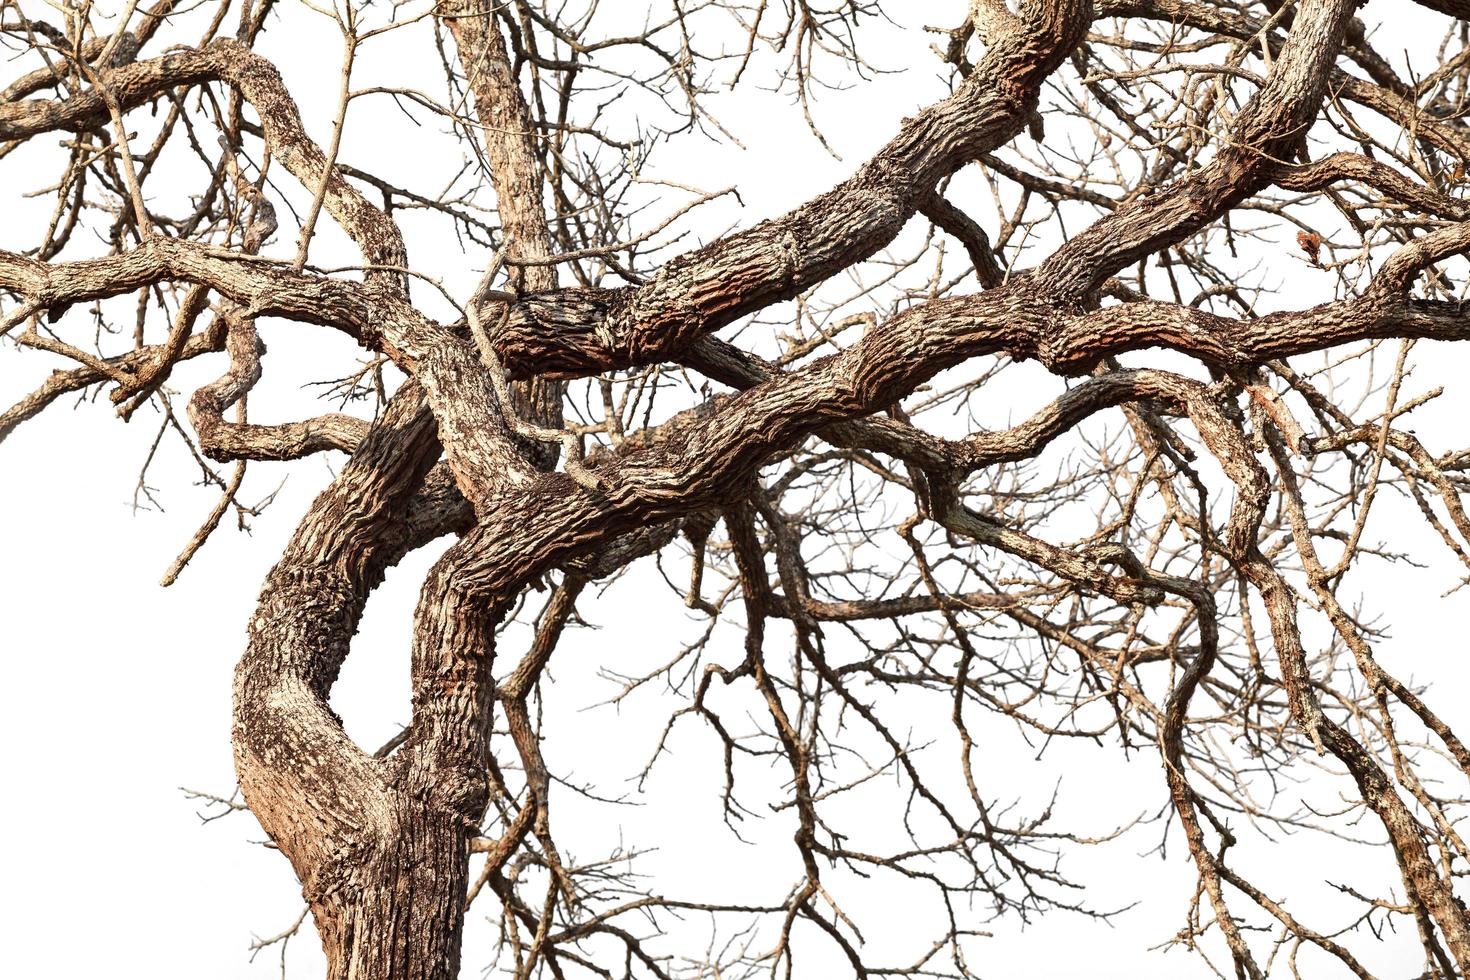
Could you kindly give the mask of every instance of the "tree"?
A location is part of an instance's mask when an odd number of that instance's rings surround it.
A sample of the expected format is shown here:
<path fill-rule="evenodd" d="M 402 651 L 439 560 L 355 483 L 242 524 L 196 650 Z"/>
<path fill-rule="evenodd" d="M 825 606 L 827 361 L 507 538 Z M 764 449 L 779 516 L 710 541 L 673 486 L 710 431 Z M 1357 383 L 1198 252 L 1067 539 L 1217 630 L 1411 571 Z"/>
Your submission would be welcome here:
<path fill-rule="evenodd" d="M 1439 352 L 1470 336 L 1461 300 L 1470 217 L 1461 189 L 1470 160 L 1470 3 L 1372 4 L 1365 17 L 1415 17 L 1444 36 L 1398 57 L 1379 51 L 1355 1 L 975 0 L 930 35 L 948 94 L 908 118 L 848 179 L 789 212 L 688 246 L 684 228 L 733 198 L 660 173 L 656 151 L 687 133 L 727 137 L 718 115 L 727 89 L 775 81 L 823 142 L 818 92 L 886 68 L 862 43 L 899 4 L 668 0 L 633 18 L 588 4 L 187 4 L 39 10 L 8 0 L 0 24 L 20 72 L 0 96 L 0 165 L 48 175 L 42 198 L 7 180 L 0 336 L 72 362 L 0 416 L 0 439 L 69 393 L 103 391 L 124 422 L 147 416 L 193 452 L 220 501 L 164 580 L 170 583 L 232 510 L 244 522 L 246 464 L 348 453 L 266 580 L 235 677 L 233 742 L 242 797 L 298 876 L 335 979 L 457 977 L 467 904 L 495 905 L 514 976 L 791 976 L 821 946 L 859 975 L 974 976 L 979 923 L 1066 910 L 1099 916 L 1059 859 L 1100 835 L 1053 825 L 1051 806 L 988 782 L 988 732 L 1003 724 L 1048 743 L 1079 739 L 1157 755 L 1162 807 L 1144 817 L 1189 853 L 1199 885 L 1175 942 L 1252 979 L 1312 968 L 1367 977 L 1380 930 L 1411 924 L 1432 978 L 1470 972 L 1462 789 L 1470 754 L 1430 695 L 1375 656 L 1394 597 L 1363 593 L 1377 563 L 1448 553 L 1470 568 L 1469 451 L 1430 445 L 1404 422 L 1433 396 L 1405 392 L 1417 340 Z M 568 860 L 541 741 L 548 662 L 593 589 L 649 556 L 688 572 L 673 589 L 706 625 L 652 674 L 617 678 L 619 701 L 657 687 L 667 726 L 649 767 L 693 727 L 722 778 L 729 833 L 772 802 L 792 826 L 793 879 L 765 884 L 768 902 L 667 895 L 614 862 Z M 328 700 L 369 597 L 393 564 L 446 535 L 453 541 L 422 583 L 412 642 L 413 723 L 376 752 L 349 739 Z M 1346 921 L 1316 922 L 1261 886 L 1239 835 L 1303 831 L 1378 842 L 1396 864 Z M 268 361 L 258 326 L 335 330 L 365 356 L 329 389 L 346 411 L 263 425 L 245 411 Z M 344 53 L 331 132 L 311 134 L 268 46 L 300 17 L 337 27 Z M 863 880 L 925 895 L 935 932 L 904 962 L 875 961 L 845 895 Z M 400 113 L 463 155 L 424 155 L 403 179 L 371 164 L 387 115 Z M 224 374 L 187 394 L 187 428 L 169 380 L 194 358 L 225 361 Z M 465 268 L 422 268 L 408 244 L 454 233 Z M 1020 424 L 986 430 L 986 398 L 1048 399 Z M 717 929 L 706 952 L 665 949 L 681 917 L 700 915 Z M 894 806 L 893 840 L 870 848 L 854 812 Z M 1324 813 L 1287 788 L 1304 773 L 1345 802 Z M 1386 514 L 1420 522 L 1381 543 Z"/>

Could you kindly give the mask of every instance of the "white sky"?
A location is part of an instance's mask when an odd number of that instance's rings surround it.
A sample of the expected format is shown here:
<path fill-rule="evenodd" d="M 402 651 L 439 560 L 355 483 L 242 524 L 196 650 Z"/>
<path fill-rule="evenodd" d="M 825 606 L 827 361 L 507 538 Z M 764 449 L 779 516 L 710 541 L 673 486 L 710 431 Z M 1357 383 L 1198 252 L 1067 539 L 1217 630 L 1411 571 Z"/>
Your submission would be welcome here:
<path fill-rule="evenodd" d="M 337 458 L 253 469 L 244 497 L 262 496 L 286 477 L 276 503 L 242 536 L 227 525 L 170 590 L 155 584 L 215 499 L 174 444 L 165 449 L 149 478 L 168 510 L 133 512 L 129 501 L 159 419 L 146 411 L 124 427 L 106 405 L 62 401 L 0 445 L 0 652 L 0 733 L 8 747 L 0 830 L 9 845 L 0 868 L 1 973 L 10 976 L 272 977 L 280 971 L 274 949 L 249 963 L 247 945 L 290 924 L 300 907 L 299 888 L 285 860 L 258 845 L 264 835 L 246 814 L 203 826 L 178 786 L 228 794 L 234 785 L 229 743 L 230 677 L 259 584 Z M 835 162 L 819 148 L 785 98 L 746 90 L 721 100 L 724 117 L 746 149 L 691 138 L 663 152 L 662 170 L 711 190 L 737 183 L 744 200 L 694 225 L 706 236 L 783 211 L 833 184 L 893 133 L 899 119 L 941 94 L 937 60 L 923 52 L 932 38 L 911 33 L 874 57 L 885 68 L 911 67 L 831 94 L 818 104 L 817 117 L 846 162 Z M 1028 927 L 1002 919 L 971 961 L 987 977 L 1183 978 L 1209 975 L 1194 957 L 1144 952 L 1177 932 L 1194 874 L 1177 840 L 1165 860 L 1137 857 L 1158 839 L 1152 827 L 1105 849 L 1073 855 L 1067 867 L 1097 905 L 1145 904 L 1107 925 L 1060 913 Z M 630 673 L 693 638 L 693 627 L 646 566 L 599 602 L 579 606 L 601 631 L 571 631 L 554 661 L 567 716 L 546 750 L 579 771 L 637 773 L 661 719 L 636 710 L 576 711 L 611 692 L 581 667 L 597 658 Z M 699 873 L 740 884 L 769 854 L 721 837 L 710 746 L 691 737 L 650 785 L 642 842 L 660 845 L 646 869 L 672 892 Z M 417 582 L 438 548 L 405 561 L 376 595 L 333 701 L 360 742 L 376 745 L 407 720 L 407 644 Z M 1463 682 L 1465 597 L 1438 598 L 1456 579 L 1441 561 L 1423 572 L 1396 571 L 1363 584 L 1397 625 L 1382 659 L 1416 678 Z M 1135 812 L 1132 789 L 1162 801 L 1156 754 L 1066 750 L 1036 764 L 1022 745 L 1001 742 L 991 756 L 993 785 L 1041 799 L 1064 771 L 1063 796 L 1105 824 Z M 321 333 L 272 325 L 263 336 L 275 352 L 257 402 L 265 422 L 319 405 L 296 386 L 323 377 L 320 362 L 351 363 L 350 345 Z M 282 66 L 313 135 L 325 143 L 335 99 L 337 44 L 329 30 L 274 31 L 261 47 Z M 1386 850 L 1350 852 L 1371 867 L 1343 866 L 1341 853 L 1317 843 L 1287 841 L 1255 864 L 1257 881 L 1283 885 L 1305 878 L 1391 877 Z M 1464 394 L 1453 387 L 1467 363 L 1461 353 L 1442 348 L 1423 358 L 1410 395 L 1446 382 L 1451 393 L 1423 413 L 1418 429 L 1436 451 L 1463 444 Z M 341 157 L 389 176 L 424 166 L 424 147 L 385 122 L 351 127 Z M 7 347 L 0 355 L 0 401 L 8 406 L 59 364 L 53 357 Z M 486 257 L 462 255 L 452 240 L 411 244 L 418 265 L 439 270 L 463 296 Z M 321 954 L 308 927 L 288 949 L 289 976 L 320 976 Z M 913 4 L 900 19 L 915 24 L 958 22 L 961 2 Z M 473 910 L 464 976 L 478 975 L 492 931 Z M 1390 942 L 1380 952 L 1385 975 L 1410 976 L 1418 955 Z M 176 371 L 173 387 L 189 392 L 219 368 L 218 358 Z M 882 895 L 892 938 L 902 939 L 905 908 Z M 1436 704 L 1469 725 L 1470 713 L 1447 687 Z M 789 831 L 772 819 L 768 846 L 789 848 Z M 1287 305 L 1320 301 L 1307 285 L 1282 296 Z M 424 50 L 425 89 L 435 91 L 436 58 Z M 576 819 L 576 800 L 556 800 L 562 821 Z M 1423 34 L 1396 23 L 1408 48 Z M 1392 541 L 1401 529 L 1387 522 L 1376 533 Z M 4 207 L 23 189 L 6 184 Z M 1307 919 L 1324 906 L 1292 909 Z M 0 216 L 0 246 L 10 242 Z"/>

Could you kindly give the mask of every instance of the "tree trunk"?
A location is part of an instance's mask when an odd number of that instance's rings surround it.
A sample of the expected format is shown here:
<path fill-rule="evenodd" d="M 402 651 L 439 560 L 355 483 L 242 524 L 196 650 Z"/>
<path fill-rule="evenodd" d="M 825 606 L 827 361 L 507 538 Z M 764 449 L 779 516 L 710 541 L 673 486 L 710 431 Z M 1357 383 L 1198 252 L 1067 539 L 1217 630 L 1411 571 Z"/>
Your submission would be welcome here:
<path fill-rule="evenodd" d="M 367 839 L 341 851 L 318 876 L 310 906 L 329 962 L 328 980 L 454 980 L 458 978 L 468 866 L 465 823 L 458 814 L 446 813 L 404 794 L 392 794 L 383 825 L 364 832 Z"/>
<path fill-rule="evenodd" d="M 464 780 L 453 766 L 440 771 L 429 765 L 418 734 L 430 726 L 419 716 L 408 744 L 388 759 L 371 756 L 352 745 L 326 701 L 362 605 L 337 575 L 283 566 L 272 573 L 251 629 L 252 641 L 238 669 L 236 687 L 236 749 L 241 786 L 255 814 L 298 874 L 329 963 L 328 980 L 450 980 L 458 976 L 468 869 L 468 837 L 485 804 L 484 780 Z M 471 715 L 467 720 L 476 728 L 483 722 Z"/>
<path fill-rule="evenodd" d="M 369 594 L 400 555 L 444 531 L 456 512 L 432 506 L 418 490 L 440 450 L 433 421 L 417 384 L 410 383 L 397 395 L 334 483 L 318 497 L 264 587 L 235 678 L 233 739 L 241 788 L 255 815 L 300 878 L 335 980 L 453 980 L 458 974 L 467 882 L 468 838 L 485 805 L 484 739 L 488 725 L 490 646 L 479 618 L 432 634 L 440 657 L 417 657 L 414 726 L 402 750 L 384 759 L 363 751 L 350 740 L 327 702 Z M 420 617 L 436 621 L 446 604 L 428 594 Z"/>

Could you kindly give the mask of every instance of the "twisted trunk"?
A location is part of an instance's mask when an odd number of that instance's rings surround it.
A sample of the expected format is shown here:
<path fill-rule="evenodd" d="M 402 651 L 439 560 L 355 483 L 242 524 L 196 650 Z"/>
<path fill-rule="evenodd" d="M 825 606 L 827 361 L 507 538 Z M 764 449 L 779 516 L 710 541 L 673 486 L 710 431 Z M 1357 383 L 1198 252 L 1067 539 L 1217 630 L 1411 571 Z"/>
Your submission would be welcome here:
<path fill-rule="evenodd" d="M 402 751 L 383 759 L 364 752 L 349 739 L 327 701 L 370 592 L 402 554 L 442 532 L 461 517 L 456 509 L 431 506 L 437 485 L 420 490 L 441 447 L 419 386 L 410 383 L 394 400 L 335 482 L 319 496 L 265 585 L 235 681 L 233 738 L 240 786 L 256 818 L 294 867 L 323 943 L 331 980 L 447 980 L 458 975 L 467 881 L 468 839 L 485 807 L 484 734 L 488 728 L 489 636 L 480 613 L 426 589 L 416 648 L 414 729 Z"/>

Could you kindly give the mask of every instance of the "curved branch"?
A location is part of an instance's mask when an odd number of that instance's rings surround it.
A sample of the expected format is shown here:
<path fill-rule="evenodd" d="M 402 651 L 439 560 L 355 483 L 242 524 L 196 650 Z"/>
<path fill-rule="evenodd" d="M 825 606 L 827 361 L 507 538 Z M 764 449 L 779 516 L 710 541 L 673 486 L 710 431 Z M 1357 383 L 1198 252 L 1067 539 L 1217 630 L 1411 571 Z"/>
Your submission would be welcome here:
<path fill-rule="evenodd" d="M 878 251 L 892 241 L 940 179 L 1018 134 L 1036 106 L 1042 83 L 1071 53 L 1092 18 L 1090 0 L 1036 0 L 1023 11 L 1019 29 L 994 38 L 985 56 L 957 93 L 903 123 L 898 135 L 844 183 L 793 211 L 668 262 L 645 285 L 617 290 L 585 289 L 528 296 L 514 306 L 511 317 L 491 335 L 511 376 L 577 377 L 610 369 L 664 361 L 694 340 L 749 313 L 787 299 Z"/>

